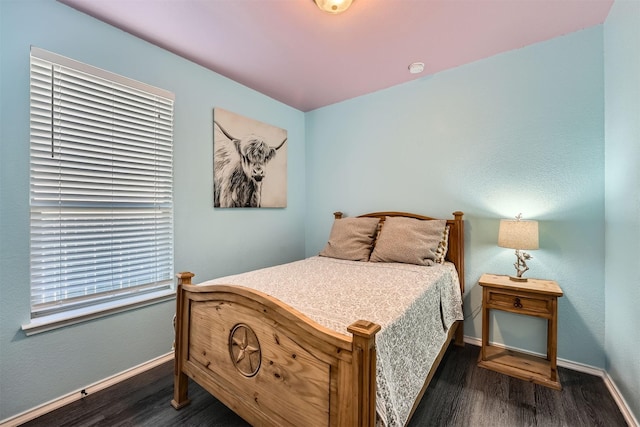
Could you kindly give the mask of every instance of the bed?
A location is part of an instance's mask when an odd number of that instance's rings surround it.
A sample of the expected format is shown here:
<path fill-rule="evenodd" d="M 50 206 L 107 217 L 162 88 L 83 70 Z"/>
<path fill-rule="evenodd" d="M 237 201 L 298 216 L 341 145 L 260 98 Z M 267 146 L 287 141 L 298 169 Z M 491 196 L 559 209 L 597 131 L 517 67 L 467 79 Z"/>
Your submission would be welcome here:
<path fill-rule="evenodd" d="M 193 285 L 191 272 L 178 273 L 173 408 L 180 409 L 188 404 L 188 378 L 192 379 L 252 425 L 279 426 L 342 426 L 407 425 L 450 342 L 463 345 L 461 297 L 464 293 L 464 226 L 461 212 L 453 212 L 454 219 L 444 220 L 401 212 L 378 212 L 347 219 L 337 211 L 327 247 L 317 256 L 291 263 Z M 421 226 L 444 224 L 445 230 L 434 261 L 429 259 L 426 266 L 386 259 L 383 250 L 385 239 L 398 221 L 417 221 Z M 366 233 L 372 240 L 365 259 L 356 260 L 360 255 L 332 257 L 334 231 L 349 220 L 376 227 Z"/>

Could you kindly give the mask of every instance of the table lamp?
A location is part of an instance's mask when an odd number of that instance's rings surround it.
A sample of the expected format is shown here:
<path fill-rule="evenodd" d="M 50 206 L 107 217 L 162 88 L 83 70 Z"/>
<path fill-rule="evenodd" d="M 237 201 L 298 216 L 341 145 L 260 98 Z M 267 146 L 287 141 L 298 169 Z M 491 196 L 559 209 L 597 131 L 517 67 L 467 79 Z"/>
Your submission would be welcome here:
<path fill-rule="evenodd" d="M 515 254 L 517 259 L 514 265 L 516 272 L 516 276 L 509 276 L 512 281 L 527 281 L 527 278 L 522 277 L 522 274 L 529 269 L 525 261 L 533 258 L 527 253 L 521 250 L 533 250 L 539 248 L 538 235 L 538 221 L 522 220 L 522 216 L 520 213 L 514 220 L 504 219 L 500 221 L 498 241 L 498 246 L 508 248 L 515 249 Z"/>

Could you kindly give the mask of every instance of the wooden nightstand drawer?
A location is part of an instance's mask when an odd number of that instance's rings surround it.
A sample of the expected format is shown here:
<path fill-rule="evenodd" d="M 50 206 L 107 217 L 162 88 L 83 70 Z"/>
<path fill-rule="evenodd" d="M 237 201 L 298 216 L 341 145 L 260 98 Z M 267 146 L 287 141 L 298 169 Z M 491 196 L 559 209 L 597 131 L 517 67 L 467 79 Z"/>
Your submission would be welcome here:
<path fill-rule="evenodd" d="M 488 289 L 488 295 L 487 304 L 489 307 L 512 312 L 531 315 L 549 317 L 552 313 L 552 301 L 547 298 L 538 298 L 529 295 L 517 293 L 512 293 L 501 291 L 496 291 Z"/>

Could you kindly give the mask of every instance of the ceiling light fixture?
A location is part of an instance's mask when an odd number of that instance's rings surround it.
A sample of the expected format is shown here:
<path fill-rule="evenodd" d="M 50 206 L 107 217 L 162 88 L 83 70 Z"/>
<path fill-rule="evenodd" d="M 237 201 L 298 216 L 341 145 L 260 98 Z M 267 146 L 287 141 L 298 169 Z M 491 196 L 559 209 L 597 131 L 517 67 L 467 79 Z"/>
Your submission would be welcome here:
<path fill-rule="evenodd" d="M 319 9 L 325 12 L 333 14 L 338 14 L 343 12 L 347 10 L 351 5 L 353 0 L 314 0 Z"/>
<path fill-rule="evenodd" d="M 425 64 L 421 62 L 413 62 L 415 63 L 411 63 L 408 67 L 410 73 L 415 74 L 420 73 L 424 71 Z"/>

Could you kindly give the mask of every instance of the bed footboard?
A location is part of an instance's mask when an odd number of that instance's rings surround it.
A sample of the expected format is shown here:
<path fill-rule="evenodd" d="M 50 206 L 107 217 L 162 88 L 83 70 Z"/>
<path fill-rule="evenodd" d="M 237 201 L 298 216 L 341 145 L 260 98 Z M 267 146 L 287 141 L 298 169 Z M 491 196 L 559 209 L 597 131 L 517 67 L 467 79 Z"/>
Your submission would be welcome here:
<path fill-rule="evenodd" d="M 339 334 L 321 326 L 282 302 L 258 291 L 238 286 L 191 286 L 192 273 L 180 273 L 178 277 L 174 385 L 174 397 L 171 403 L 177 410 L 188 404 L 188 378 L 191 378 L 252 425 L 295 426 L 375 426 L 376 363 L 375 334 L 381 329 L 378 324 L 359 320 L 347 328 L 352 336 Z"/>

